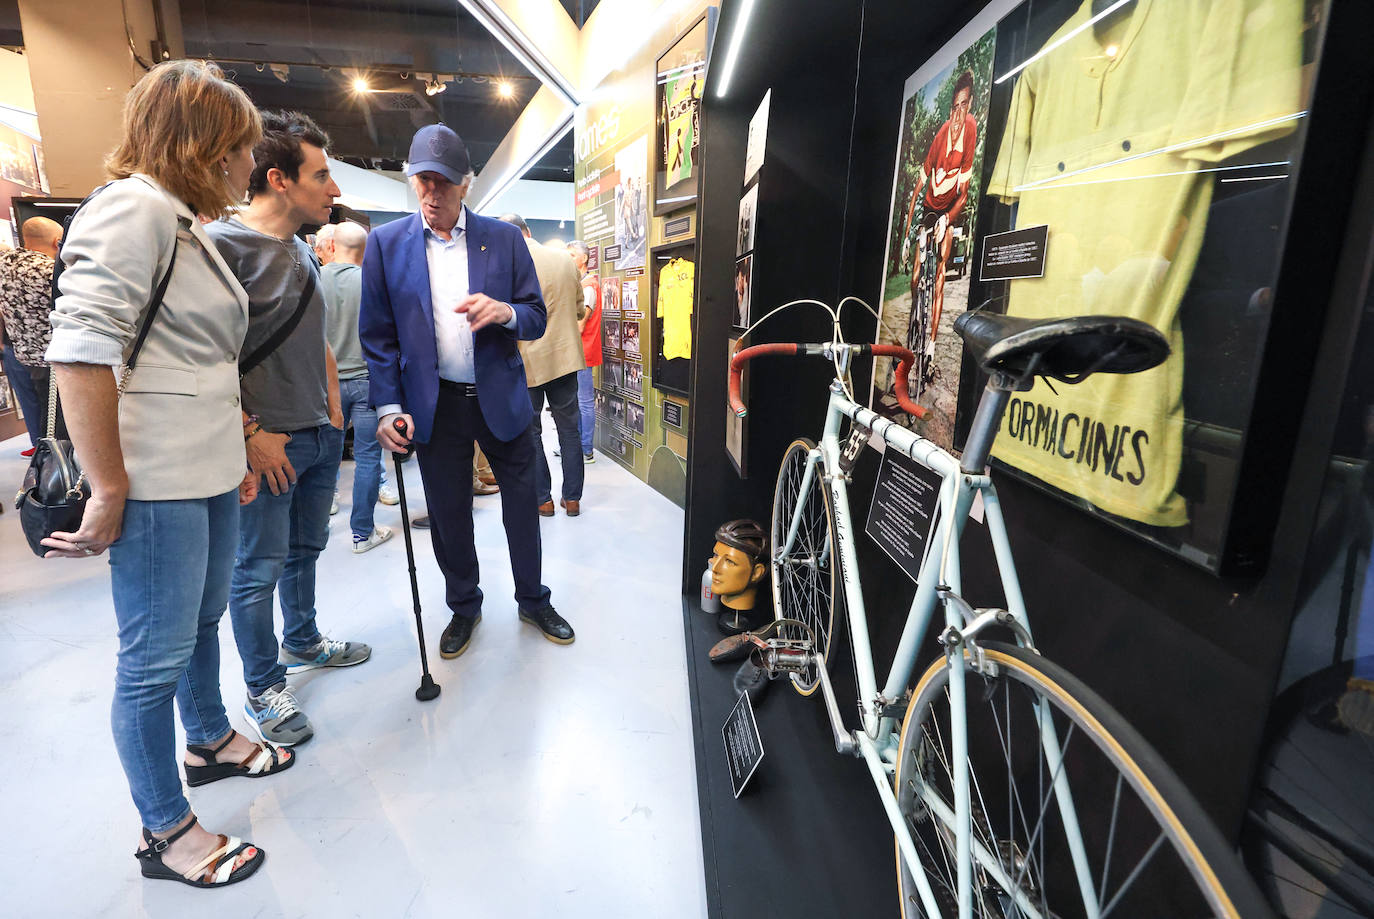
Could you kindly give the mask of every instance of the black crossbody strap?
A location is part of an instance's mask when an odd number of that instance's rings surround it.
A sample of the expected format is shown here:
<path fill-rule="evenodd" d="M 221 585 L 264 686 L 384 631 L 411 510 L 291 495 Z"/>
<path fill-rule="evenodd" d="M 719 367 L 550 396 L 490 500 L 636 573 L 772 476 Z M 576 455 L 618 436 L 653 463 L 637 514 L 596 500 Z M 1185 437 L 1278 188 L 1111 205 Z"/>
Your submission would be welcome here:
<path fill-rule="evenodd" d="M 251 353 L 247 359 L 240 362 L 239 373 L 240 379 L 255 368 L 282 344 L 292 333 L 299 324 L 314 294 L 316 287 L 316 278 L 314 270 L 309 270 L 307 275 L 304 287 L 295 311 L 283 325 L 265 342 Z"/>
<path fill-rule="evenodd" d="M 129 372 L 133 370 L 139 353 L 142 348 L 151 328 L 155 317 L 161 306 L 174 269 L 178 247 L 175 236 L 169 264 L 161 279 L 150 304 L 149 309 L 125 366 Z"/>

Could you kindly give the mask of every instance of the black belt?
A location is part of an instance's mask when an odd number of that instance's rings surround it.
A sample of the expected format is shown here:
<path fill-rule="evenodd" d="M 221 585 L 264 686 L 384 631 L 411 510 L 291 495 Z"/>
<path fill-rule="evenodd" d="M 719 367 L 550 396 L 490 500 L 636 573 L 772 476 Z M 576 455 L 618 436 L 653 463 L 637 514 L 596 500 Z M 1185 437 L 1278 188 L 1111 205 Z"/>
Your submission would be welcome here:
<path fill-rule="evenodd" d="M 456 382 L 440 378 L 439 382 L 440 388 L 466 397 L 477 398 L 477 388 L 475 384 L 469 383 Z"/>

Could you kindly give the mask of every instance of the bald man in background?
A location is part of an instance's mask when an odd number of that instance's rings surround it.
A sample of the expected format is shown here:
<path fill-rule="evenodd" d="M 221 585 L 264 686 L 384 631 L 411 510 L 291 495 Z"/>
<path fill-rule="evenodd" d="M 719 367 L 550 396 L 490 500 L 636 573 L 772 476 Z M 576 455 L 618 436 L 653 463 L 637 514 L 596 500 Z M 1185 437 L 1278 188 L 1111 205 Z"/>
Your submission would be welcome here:
<path fill-rule="evenodd" d="M 356 223 L 344 222 L 336 225 L 326 225 L 316 237 L 316 252 L 330 259 L 320 272 L 320 286 L 326 303 L 326 336 L 337 363 L 340 388 L 340 401 L 346 427 L 351 420 L 354 431 L 353 454 L 355 465 L 350 518 L 353 552 L 360 555 L 393 537 L 393 529 L 375 525 L 374 514 L 382 475 L 381 448 L 376 439 L 377 416 L 369 401 L 369 375 L 360 344 L 358 328 L 361 294 L 361 268 L 368 238 L 367 231 Z M 328 240 L 327 252 L 320 253 L 321 238 Z"/>
<path fill-rule="evenodd" d="M 49 367 L 43 356 L 50 340 L 51 285 L 54 263 L 63 234 L 62 226 L 46 217 L 33 217 L 23 223 L 21 229 L 24 248 L 0 253 L 0 300 L 7 340 L 19 362 L 28 372 L 37 406 L 30 431 L 31 435 L 40 437 L 46 434 L 47 397 L 49 384 Z M 56 423 L 58 437 L 67 436 L 59 413 Z"/>

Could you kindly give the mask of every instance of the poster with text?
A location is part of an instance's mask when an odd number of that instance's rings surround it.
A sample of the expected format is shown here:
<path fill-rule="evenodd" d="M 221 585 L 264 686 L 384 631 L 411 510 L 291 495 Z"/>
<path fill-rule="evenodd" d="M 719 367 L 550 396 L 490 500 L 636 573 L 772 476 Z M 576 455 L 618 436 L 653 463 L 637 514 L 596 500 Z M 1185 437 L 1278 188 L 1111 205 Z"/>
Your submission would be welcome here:
<path fill-rule="evenodd" d="M 967 308 L 975 245 L 973 235 L 980 197 L 996 29 L 991 29 L 967 42 L 956 39 L 906 81 L 881 297 L 878 342 L 906 347 L 917 356 L 909 380 L 909 392 L 926 413 L 921 419 L 910 416 L 897 405 L 894 387 L 895 359 L 876 358 L 870 404 L 875 411 L 896 419 L 946 449 L 952 449 L 963 346 L 952 324 Z"/>

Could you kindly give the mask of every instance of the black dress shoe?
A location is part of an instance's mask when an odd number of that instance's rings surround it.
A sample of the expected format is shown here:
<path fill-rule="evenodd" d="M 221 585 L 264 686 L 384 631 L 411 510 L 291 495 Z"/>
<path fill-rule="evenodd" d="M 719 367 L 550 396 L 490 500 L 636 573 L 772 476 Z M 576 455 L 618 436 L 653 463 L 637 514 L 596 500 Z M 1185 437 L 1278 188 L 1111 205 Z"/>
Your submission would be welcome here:
<path fill-rule="evenodd" d="M 429 529 L 431 525 L 429 514 L 419 517 L 413 518 L 411 522 L 411 527 L 422 529 Z"/>
<path fill-rule="evenodd" d="M 452 659 L 462 654 L 470 644 L 475 627 L 481 621 L 481 613 L 474 617 L 469 617 L 455 614 L 441 636 L 440 647 L 440 656 L 445 659 Z"/>
<path fill-rule="evenodd" d="M 753 659 L 745 660 L 733 678 L 732 685 L 737 699 L 739 694 L 746 693 L 750 698 L 752 704 L 756 706 L 770 684 L 767 670 L 754 663 Z"/>
<path fill-rule="evenodd" d="M 519 617 L 521 621 L 528 623 L 537 627 L 547 639 L 555 643 L 565 645 L 573 643 L 574 639 L 574 631 L 567 621 L 562 617 L 551 607 L 535 611 L 519 610 Z"/>

